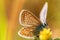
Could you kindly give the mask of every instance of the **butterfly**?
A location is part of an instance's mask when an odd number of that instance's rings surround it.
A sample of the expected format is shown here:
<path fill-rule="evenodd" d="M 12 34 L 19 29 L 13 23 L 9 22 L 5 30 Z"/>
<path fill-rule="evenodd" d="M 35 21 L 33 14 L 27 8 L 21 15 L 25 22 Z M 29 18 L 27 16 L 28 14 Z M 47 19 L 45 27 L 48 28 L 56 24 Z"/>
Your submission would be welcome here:
<path fill-rule="evenodd" d="M 34 15 L 32 12 L 29 11 L 24 9 L 23 10 L 22 9 L 19 16 L 19 23 L 20 23 L 20 25 L 24 26 L 18 31 L 18 35 L 24 38 L 27 38 L 27 39 L 34 39 L 34 33 L 37 33 L 38 31 L 36 31 L 36 29 L 38 30 L 37 28 L 39 28 L 40 27 L 40 29 L 42 28 L 45 28 L 43 26 L 45 26 L 45 24 L 48 24 L 46 23 L 47 11 L 48 10 L 48 3 L 46 2 L 44 5 L 40 13 L 40 19 Z M 41 26 L 41 24 L 43 25 Z M 35 30 L 36 32 L 34 32 Z M 40 31 L 40 30 L 39 30 Z"/>

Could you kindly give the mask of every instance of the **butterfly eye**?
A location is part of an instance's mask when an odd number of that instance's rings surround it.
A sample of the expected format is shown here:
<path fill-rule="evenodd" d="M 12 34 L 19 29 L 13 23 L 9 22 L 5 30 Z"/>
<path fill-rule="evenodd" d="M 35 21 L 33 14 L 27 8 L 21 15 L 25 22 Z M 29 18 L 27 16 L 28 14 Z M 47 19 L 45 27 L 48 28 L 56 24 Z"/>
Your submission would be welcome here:
<path fill-rule="evenodd" d="M 46 2 L 43 7 L 40 13 L 40 19 L 44 26 L 45 23 L 46 25 L 46 21 L 47 13 L 48 7 L 48 3 Z"/>

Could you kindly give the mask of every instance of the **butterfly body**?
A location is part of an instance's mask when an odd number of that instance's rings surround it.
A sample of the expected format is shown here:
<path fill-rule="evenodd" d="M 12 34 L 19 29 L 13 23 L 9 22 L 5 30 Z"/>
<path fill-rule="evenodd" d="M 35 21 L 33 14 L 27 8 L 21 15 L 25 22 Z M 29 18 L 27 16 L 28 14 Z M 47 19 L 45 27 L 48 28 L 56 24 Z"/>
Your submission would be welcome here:
<path fill-rule="evenodd" d="M 37 37 L 39 35 L 40 31 L 41 31 L 45 28 L 47 28 L 47 27 L 46 23 L 45 25 L 41 24 L 39 25 L 38 25 L 34 31 L 34 33 Z"/>

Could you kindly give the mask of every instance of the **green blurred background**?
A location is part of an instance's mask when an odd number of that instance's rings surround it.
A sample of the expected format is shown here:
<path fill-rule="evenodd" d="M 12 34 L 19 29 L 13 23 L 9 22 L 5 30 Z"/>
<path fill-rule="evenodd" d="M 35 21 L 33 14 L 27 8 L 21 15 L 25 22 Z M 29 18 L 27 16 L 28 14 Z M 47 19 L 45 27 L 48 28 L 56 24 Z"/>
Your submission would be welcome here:
<path fill-rule="evenodd" d="M 0 0 L 0 40 L 6 40 L 6 36 L 7 30 L 7 24 L 6 26 L 7 23 L 6 18 L 5 7 L 4 0 Z"/>

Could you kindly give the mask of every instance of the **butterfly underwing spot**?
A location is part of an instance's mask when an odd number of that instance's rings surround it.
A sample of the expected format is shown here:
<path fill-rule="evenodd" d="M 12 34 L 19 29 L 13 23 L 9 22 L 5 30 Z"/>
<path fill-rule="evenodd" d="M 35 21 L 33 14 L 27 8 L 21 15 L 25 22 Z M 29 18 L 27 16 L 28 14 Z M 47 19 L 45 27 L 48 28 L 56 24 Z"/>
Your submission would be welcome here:
<path fill-rule="evenodd" d="M 26 12 L 24 12 L 26 16 L 25 16 L 25 19 L 24 19 L 26 23 L 25 24 L 32 24 L 32 25 L 37 24 L 37 22 L 34 17 L 32 17 L 33 15 L 31 15 L 29 12 L 26 13 Z M 36 22 L 36 23 L 35 23 Z M 33 23 L 33 24 L 32 23 Z"/>

